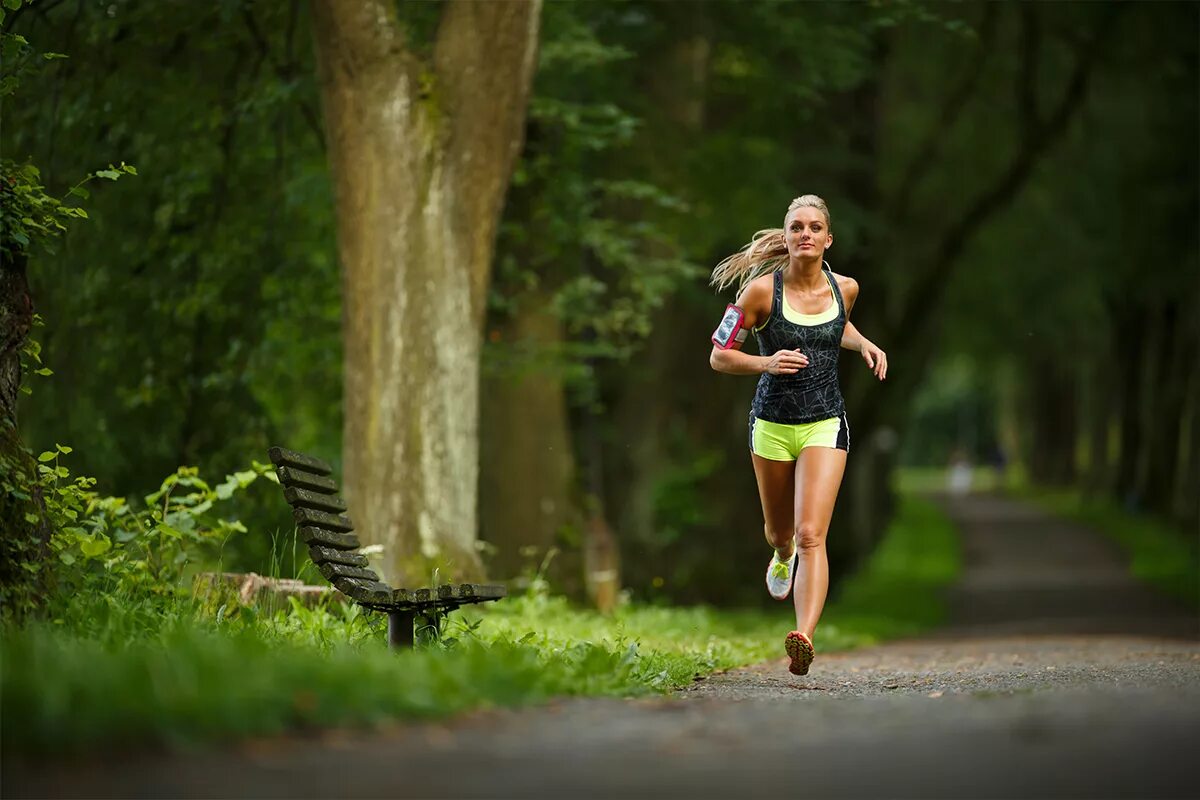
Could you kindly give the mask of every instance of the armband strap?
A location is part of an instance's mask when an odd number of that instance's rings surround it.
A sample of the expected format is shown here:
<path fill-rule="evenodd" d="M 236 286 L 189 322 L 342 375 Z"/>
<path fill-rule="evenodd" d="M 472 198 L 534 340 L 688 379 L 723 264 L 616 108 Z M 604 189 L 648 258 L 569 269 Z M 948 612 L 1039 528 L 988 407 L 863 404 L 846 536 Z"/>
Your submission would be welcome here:
<path fill-rule="evenodd" d="M 744 312 L 734 304 L 728 304 L 721 321 L 711 338 L 714 345 L 720 349 L 730 349 L 734 343 L 739 343 L 745 340 L 747 331 L 742 327 L 744 319 Z"/>

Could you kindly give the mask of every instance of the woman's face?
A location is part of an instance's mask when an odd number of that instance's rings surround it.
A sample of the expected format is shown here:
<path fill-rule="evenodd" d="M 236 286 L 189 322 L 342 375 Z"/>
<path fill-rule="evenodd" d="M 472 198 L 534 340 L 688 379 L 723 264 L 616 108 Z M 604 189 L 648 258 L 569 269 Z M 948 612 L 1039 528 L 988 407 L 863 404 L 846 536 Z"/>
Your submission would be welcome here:
<path fill-rule="evenodd" d="M 818 208 L 803 206 L 789 212 L 785 218 L 785 239 L 790 257 L 807 260 L 822 260 L 825 250 L 832 244 L 833 238 L 829 230 L 824 214 Z"/>

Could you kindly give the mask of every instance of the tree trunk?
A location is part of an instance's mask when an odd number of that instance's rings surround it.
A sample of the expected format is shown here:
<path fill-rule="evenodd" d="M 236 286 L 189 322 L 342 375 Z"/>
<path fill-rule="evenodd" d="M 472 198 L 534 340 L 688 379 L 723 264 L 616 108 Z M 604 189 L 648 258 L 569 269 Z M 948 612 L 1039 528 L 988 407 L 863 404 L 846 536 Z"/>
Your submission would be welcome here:
<path fill-rule="evenodd" d="M 1180 301 L 1176 299 L 1167 302 L 1161 312 L 1161 323 L 1164 337 L 1157 351 L 1156 366 L 1152 382 L 1153 392 L 1148 396 L 1149 416 L 1145 437 L 1146 457 L 1144 492 L 1148 507 L 1168 517 L 1173 510 L 1176 476 L 1179 470 L 1187 385 L 1189 375 L 1183 364 L 1196 364 L 1195 351 L 1184 332 L 1185 326 Z"/>
<path fill-rule="evenodd" d="M 1184 429 L 1187 433 L 1183 441 L 1183 450 L 1176 487 L 1173 515 L 1182 525 L 1184 530 L 1193 531 L 1200 530 L 1200 363 L 1192 362 L 1188 370 L 1189 380 L 1188 398 L 1185 407 L 1185 420 Z"/>
<path fill-rule="evenodd" d="M 5 420 L 15 426 L 17 422 L 17 403 L 22 376 L 20 356 L 33 322 L 33 305 L 26 276 L 26 257 L 22 255 L 12 260 L 4 260 L 0 265 L 0 420 Z"/>
<path fill-rule="evenodd" d="M 1171 368 L 1165 350 L 1169 346 L 1171 333 L 1167 302 L 1154 302 L 1143 307 L 1141 311 L 1144 318 L 1145 334 L 1141 341 L 1142 350 L 1136 362 L 1137 371 L 1131 373 L 1131 379 L 1142 383 L 1138 404 L 1133 410 L 1133 429 L 1136 433 L 1135 448 L 1132 452 L 1132 496 L 1140 509 L 1149 506 L 1150 482 L 1156 479 L 1157 465 L 1153 463 L 1158 457 L 1161 433 L 1163 424 L 1171 426 L 1171 435 L 1178 435 L 1178 419 L 1161 419 L 1156 415 L 1164 388 L 1159 382 L 1164 371 Z"/>
<path fill-rule="evenodd" d="M 1069 365 L 1047 351 L 1037 351 L 1030 356 L 1026 374 L 1039 376 L 1037 383 L 1027 387 L 1027 417 L 1031 427 L 1030 455 L 1029 459 L 1031 480 L 1040 485 L 1066 486 L 1075 480 L 1075 457 L 1078 404 L 1076 397 L 1076 382 Z"/>
<path fill-rule="evenodd" d="M 517 575 L 532 557 L 540 561 L 557 540 L 564 527 L 580 524 L 575 501 L 575 461 L 562 378 L 556 369 L 543 368 L 534 354 L 533 366 L 523 369 L 496 363 L 484 371 L 481 416 L 480 513 L 480 537 L 495 547 L 488 571 L 505 578 Z M 555 353 L 563 340 L 562 324 L 550 310 L 550 297 L 538 290 L 521 299 L 518 313 L 495 328 L 495 335 L 506 348 L 532 348 L 540 354 Z M 570 579 L 566 570 L 554 569 L 555 577 Z M 522 554 L 524 548 L 533 548 L 533 553 Z"/>
<path fill-rule="evenodd" d="M 1108 495 L 1111 483 L 1110 434 L 1112 430 L 1115 388 L 1112 384 L 1109 373 L 1103 362 L 1091 365 L 1084 385 L 1085 399 L 1084 423 L 1088 455 L 1083 490 L 1085 497 L 1100 498 Z"/>
<path fill-rule="evenodd" d="M 344 466 L 347 498 L 364 541 L 385 546 L 385 574 L 393 583 L 424 582 L 431 566 L 456 580 L 477 579 L 483 570 L 476 550 L 479 358 L 483 317 L 498 218 L 521 140 L 536 48 L 540 2 L 448 2 L 443 10 L 431 62 L 422 62 L 408 47 L 390 0 L 315 0 L 313 25 L 330 161 L 336 191 L 339 253 L 343 270 L 344 380 Z"/>
<path fill-rule="evenodd" d="M 1146 337 L 1145 327 L 1132 314 L 1114 315 L 1114 328 L 1123 332 L 1117 339 L 1117 361 L 1125 378 L 1121 385 L 1119 420 L 1120 432 L 1113 490 L 1117 500 L 1123 503 L 1136 502 L 1136 480 L 1139 446 L 1141 435 L 1141 413 L 1144 384 L 1143 344 Z"/>
<path fill-rule="evenodd" d="M 45 567 L 49 554 L 48 542 L 51 531 L 46 520 L 40 493 L 34 485 L 37 479 L 36 463 L 21 441 L 17 424 L 17 402 L 22 379 L 21 354 L 33 322 L 33 304 L 26 278 L 26 258 L 22 255 L 12 259 L 0 259 L 0 481 L 12 487 L 0 492 L 0 613 L 17 618 L 35 610 L 40 604 L 45 590 Z"/>

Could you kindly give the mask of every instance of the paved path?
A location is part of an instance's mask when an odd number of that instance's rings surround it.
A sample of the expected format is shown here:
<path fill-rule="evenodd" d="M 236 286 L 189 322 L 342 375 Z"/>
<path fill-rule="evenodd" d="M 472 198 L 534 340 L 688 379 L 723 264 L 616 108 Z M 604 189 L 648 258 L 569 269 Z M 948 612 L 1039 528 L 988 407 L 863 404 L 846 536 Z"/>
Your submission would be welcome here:
<path fill-rule="evenodd" d="M 820 655 L 808 678 L 789 676 L 782 660 L 709 678 L 667 699 L 649 701 L 577 700 L 530 710 L 475 713 L 446 723 L 402 726 L 380 735 L 334 733 L 315 738 L 251 743 L 230 752 L 138 758 L 122 764 L 73 765 L 69 773 L 18 775 L 14 795 L 257 797 L 792 797 L 806 793 L 821 797 L 1198 797 L 1200 788 L 1195 762 L 1200 749 L 1200 619 L 1131 582 L 1117 552 L 1092 533 L 1054 520 L 1014 501 L 978 496 L 942 501 L 964 532 L 966 572 L 953 593 L 953 624 L 932 636 L 848 653 Z"/>

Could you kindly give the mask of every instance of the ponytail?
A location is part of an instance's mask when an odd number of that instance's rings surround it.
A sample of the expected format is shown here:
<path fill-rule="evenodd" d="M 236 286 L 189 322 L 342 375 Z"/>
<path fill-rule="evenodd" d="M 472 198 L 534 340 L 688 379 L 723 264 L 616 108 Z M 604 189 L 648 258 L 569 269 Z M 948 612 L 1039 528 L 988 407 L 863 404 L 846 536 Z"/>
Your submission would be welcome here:
<path fill-rule="evenodd" d="M 739 294 L 743 287 L 756 278 L 772 272 L 787 263 L 788 252 L 782 227 L 762 230 L 755 233 L 750 242 L 736 253 L 722 260 L 713 270 L 710 283 L 720 291 L 737 282 Z"/>
<path fill-rule="evenodd" d="M 722 260 L 714 269 L 709 282 L 720 291 L 737 282 L 739 293 L 748 283 L 761 276 L 772 272 L 786 265 L 788 257 L 784 228 L 764 229 L 755 233 L 750 242 L 736 253 Z M 825 218 L 827 227 L 831 228 L 829 211 L 824 200 L 818 196 L 809 194 L 793 199 L 787 213 L 801 207 L 813 207 L 821 211 Z"/>

